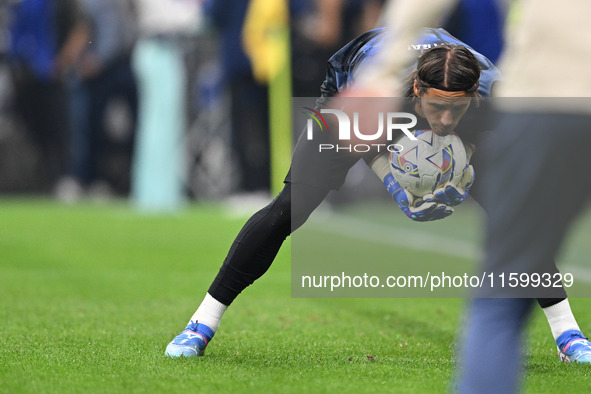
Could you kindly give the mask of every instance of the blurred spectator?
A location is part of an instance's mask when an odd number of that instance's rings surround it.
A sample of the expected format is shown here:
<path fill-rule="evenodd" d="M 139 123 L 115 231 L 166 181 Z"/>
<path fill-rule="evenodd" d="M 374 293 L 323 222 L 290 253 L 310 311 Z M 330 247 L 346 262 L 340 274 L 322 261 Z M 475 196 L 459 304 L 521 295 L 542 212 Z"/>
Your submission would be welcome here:
<path fill-rule="evenodd" d="M 89 19 L 91 31 L 90 39 L 69 80 L 70 106 L 70 121 L 71 131 L 70 135 L 68 171 L 71 176 L 60 182 L 57 193 L 60 198 L 66 201 L 73 201 L 80 197 L 83 190 L 87 188 L 90 194 L 109 193 L 111 187 L 104 181 L 105 174 L 101 172 L 101 165 L 105 159 L 104 147 L 106 138 L 105 117 L 107 106 L 114 97 L 123 97 L 130 110 L 133 128 L 137 109 L 137 98 L 135 81 L 130 62 L 131 53 L 136 37 L 136 24 L 130 0 L 80 0 Z"/>
<path fill-rule="evenodd" d="M 336 51 L 357 36 L 376 27 L 384 0 L 290 0 L 292 55 L 292 88 L 294 97 L 316 97 L 319 93 L 319 87 L 325 79 L 326 62 Z"/>
<path fill-rule="evenodd" d="M 182 43 L 182 38 L 196 33 L 199 22 L 199 0 L 136 0 L 140 36 L 135 48 L 132 61 L 138 84 L 139 101 L 138 122 L 132 174 L 132 198 L 138 208 L 148 211 L 159 211 L 174 210 L 182 204 L 184 197 L 184 184 L 186 180 L 186 152 L 182 143 L 186 128 L 186 110 L 185 89 L 187 80 Z"/>
<path fill-rule="evenodd" d="M 64 88 L 64 75 L 76 62 L 88 37 L 88 27 L 78 4 L 75 0 L 22 0 L 13 10 L 10 32 L 11 37 L 10 48 L 10 56 L 15 88 L 15 109 L 27 127 L 39 151 L 41 158 L 40 166 L 44 171 L 43 177 L 46 190 L 54 186 L 58 179 L 64 174 L 65 166 L 66 139 L 68 127 L 66 98 Z"/>
<path fill-rule="evenodd" d="M 460 0 L 443 27 L 450 33 L 459 39 L 467 43 L 476 50 L 488 58 L 495 64 L 499 58 L 503 47 L 503 38 L 504 22 L 506 11 L 506 0 Z"/>
<path fill-rule="evenodd" d="M 239 173 L 238 189 L 245 192 L 268 191 L 270 186 L 270 169 L 268 96 L 267 85 L 256 81 L 254 77 L 251 64 L 244 51 L 242 34 L 244 22 L 250 0 L 207 0 L 205 4 L 205 11 L 221 35 L 220 46 L 223 77 L 230 89 L 231 101 L 231 145 L 238 164 Z"/>

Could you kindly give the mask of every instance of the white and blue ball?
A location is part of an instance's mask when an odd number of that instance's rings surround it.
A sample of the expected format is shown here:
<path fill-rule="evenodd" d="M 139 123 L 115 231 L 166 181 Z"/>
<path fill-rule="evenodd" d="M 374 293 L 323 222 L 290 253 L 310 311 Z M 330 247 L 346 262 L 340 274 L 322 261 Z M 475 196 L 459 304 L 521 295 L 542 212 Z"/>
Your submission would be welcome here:
<path fill-rule="evenodd" d="M 462 177 L 463 172 L 469 162 L 467 151 L 461 139 L 455 132 L 444 136 L 439 136 L 431 130 L 416 130 L 412 133 L 418 140 L 412 140 L 405 134 L 396 141 L 400 150 L 390 152 L 390 169 L 396 181 L 414 195 L 420 197 L 431 193 L 446 182 L 450 182 L 456 185 Z"/>

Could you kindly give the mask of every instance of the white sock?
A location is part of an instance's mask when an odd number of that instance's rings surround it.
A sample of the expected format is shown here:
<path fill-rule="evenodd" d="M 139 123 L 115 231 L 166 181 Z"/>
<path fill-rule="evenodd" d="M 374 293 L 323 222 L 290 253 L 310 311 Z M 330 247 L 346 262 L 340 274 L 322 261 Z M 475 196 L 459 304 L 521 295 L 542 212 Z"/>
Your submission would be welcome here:
<path fill-rule="evenodd" d="M 207 293 L 204 299 L 196 311 L 190 319 L 194 322 L 198 322 L 206 325 L 216 332 L 219 326 L 222 317 L 228 306 L 221 303 L 214 298 L 208 293 Z"/>
<path fill-rule="evenodd" d="M 563 333 L 568 330 L 580 330 L 580 329 L 576 321 L 569 304 L 568 299 L 564 299 L 564 300 L 554 305 L 542 309 L 546 316 L 555 340 Z"/>

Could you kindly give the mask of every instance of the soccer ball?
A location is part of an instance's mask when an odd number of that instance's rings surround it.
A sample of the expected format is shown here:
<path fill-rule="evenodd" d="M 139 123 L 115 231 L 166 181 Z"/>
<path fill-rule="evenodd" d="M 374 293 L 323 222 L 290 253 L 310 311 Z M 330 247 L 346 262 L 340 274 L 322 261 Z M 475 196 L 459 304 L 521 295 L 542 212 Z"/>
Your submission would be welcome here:
<path fill-rule="evenodd" d="M 447 182 L 458 184 L 469 161 L 465 146 L 459 136 L 455 132 L 442 137 L 429 130 L 417 130 L 411 133 L 418 139 L 414 142 L 405 134 L 395 142 L 401 150 L 390 152 L 390 169 L 396 181 L 414 195 L 418 197 L 431 193 L 440 186 Z"/>

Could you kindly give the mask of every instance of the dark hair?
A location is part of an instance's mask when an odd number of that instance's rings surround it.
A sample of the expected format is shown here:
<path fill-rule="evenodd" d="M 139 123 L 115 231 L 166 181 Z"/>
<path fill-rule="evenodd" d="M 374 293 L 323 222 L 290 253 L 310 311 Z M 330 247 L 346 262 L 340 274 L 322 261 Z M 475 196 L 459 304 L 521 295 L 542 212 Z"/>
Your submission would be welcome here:
<path fill-rule="evenodd" d="M 420 91 L 422 94 L 426 89 L 431 88 L 448 91 L 464 91 L 475 97 L 479 96 L 478 91 L 481 68 L 478 61 L 469 49 L 461 45 L 451 44 L 443 44 L 431 48 L 425 51 L 419 58 L 416 70 L 410 74 L 407 84 L 406 97 L 415 97 L 413 86 L 416 80 Z"/>

